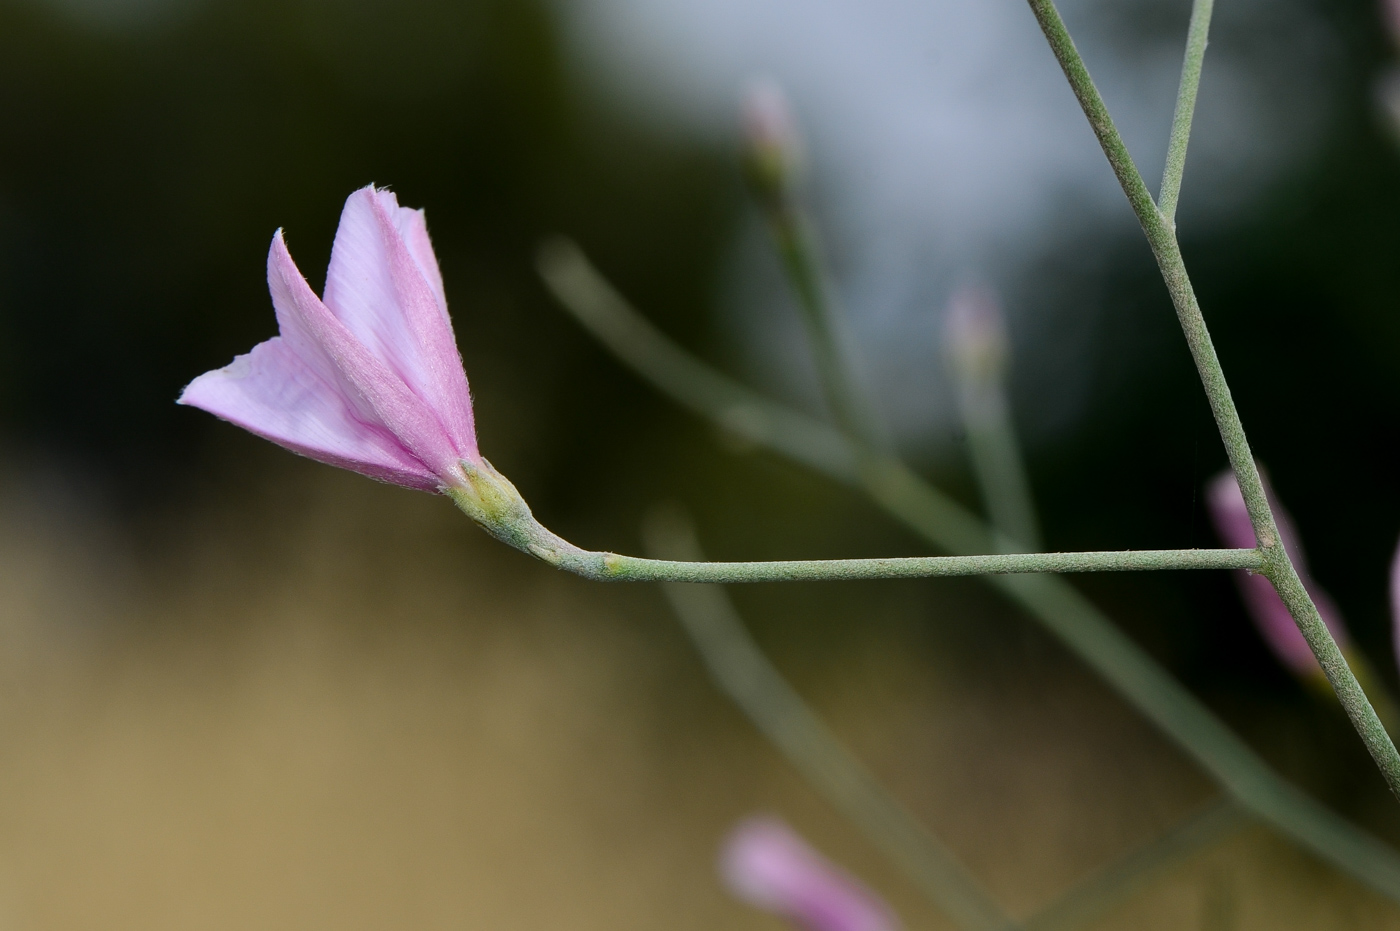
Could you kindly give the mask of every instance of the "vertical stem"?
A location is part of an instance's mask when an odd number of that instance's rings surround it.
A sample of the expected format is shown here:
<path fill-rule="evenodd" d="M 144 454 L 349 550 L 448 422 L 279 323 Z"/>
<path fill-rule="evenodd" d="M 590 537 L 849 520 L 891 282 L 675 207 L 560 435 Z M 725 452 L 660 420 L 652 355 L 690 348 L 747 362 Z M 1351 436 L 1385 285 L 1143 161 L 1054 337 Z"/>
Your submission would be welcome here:
<path fill-rule="evenodd" d="M 871 407 L 854 379 L 842 338 L 844 332 L 819 255 L 815 237 L 790 191 L 785 188 L 767 207 L 769 223 L 784 267 L 798 299 L 824 394 L 834 418 L 843 431 L 868 443 L 877 443 L 880 439 Z"/>
<path fill-rule="evenodd" d="M 1169 224 L 1175 229 L 1175 216 L 1205 52 L 1207 47 L 1210 22 L 1213 10 L 1213 0 L 1194 0 L 1188 30 L 1186 47 L 1158 204 L 1159 209 Z"/>
<path fill-rule="evenodd" d="M 1306 592 L 1280 540 L 1257 467 L 1195 295 L 1171 224 L 1155 206 L 1052 0 L 1028 0 L 1031 7 L 1142 226 L 1172 300 L 1266 561 L 1264 572 L 1278 590 L 1357 731 L 1396 797 L 1400 799 L 1400 756 Z"/>
<path fill-rule="evenodd" d="M 956 384 L 961 417 L 966 433 L 974 474 L 992 525 L 1005 537 L 996 543 L 1003 552 L 1025 551 L 1034 552 L 1042 548 L 1032 495 L 1005 390 L 1010 346 L 1005 322 L 997 296 L 984 288 L 964 287 L 950 299 L 944 313 L 944 341 Z"/>
<path fill-rule="evenodd" d="M 965 403 L 963 415 L 975 476 L 993 525 L 1005 539 L 997 545 L 1004 551 L 1038 552 L 1042 547 L 1034 504 L 1019 445 L 1003 391 L 999 384 L 990 387 L 989 396 L 982 399 L 976 412 L 969 412 Z"/>

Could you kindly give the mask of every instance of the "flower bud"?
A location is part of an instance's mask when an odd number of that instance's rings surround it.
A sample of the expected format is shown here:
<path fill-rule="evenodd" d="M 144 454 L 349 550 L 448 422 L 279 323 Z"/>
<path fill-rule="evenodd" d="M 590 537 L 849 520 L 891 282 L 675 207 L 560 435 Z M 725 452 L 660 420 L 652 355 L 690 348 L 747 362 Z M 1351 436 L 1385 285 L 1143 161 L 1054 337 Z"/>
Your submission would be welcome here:
<path fill-rule="evenodd" d="M 767 202 L 783 197 L 798 168 L 801 158 L 801 142 L 795 119 L 785 93 L 775 81 L 766 78 L 752 80 L 745 92 L 742 107 L 742 118 L 745 141 L 745 162 L 750 179 L 762 199 Z"/>
<path fill-rule="evenodd" d="M 806 931 L 895 931 L 900 925 L 890 909 L 874 892 L 820 855 L 782 821 L 772 817 L 755 817 L 740 823 L 730 835 L 723 848 L 720 867 L 723 879 L 732 893 L 750 904 L 788 917 Z"/>
<path fill-rule="evenodd" d="M 961 381 L 965 383 L 981 383 L 1001 379 L 1008 354 L 1008 345 L 1005 321 L 996 294 L 988 289 L 974 286 L 964 286 L 952 296 L 945 311 L 944 334 L 946 349 Z"/>

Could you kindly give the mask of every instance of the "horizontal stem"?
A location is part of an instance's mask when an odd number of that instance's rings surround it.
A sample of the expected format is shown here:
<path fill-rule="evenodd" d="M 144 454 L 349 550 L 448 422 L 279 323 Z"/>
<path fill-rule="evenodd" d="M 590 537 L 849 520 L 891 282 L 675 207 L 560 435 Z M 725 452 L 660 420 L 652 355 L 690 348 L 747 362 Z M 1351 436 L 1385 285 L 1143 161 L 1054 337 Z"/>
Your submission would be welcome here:
<path fill-rule="evenodd" d="M 843 581 L 877 579 L 901 579 L 1011 574 L 1204 569 L 1259 569 L 1263 562 L 1257 549 L 1184 549 L 1053 553 L 737 562 L 692 562 L 648 559 L 607 553 L 565 554 L 556 564 L 562 568 L 590 578 L 613 581 L 652 581 L 717 583 L 741 583 L 791 581 Z"/>

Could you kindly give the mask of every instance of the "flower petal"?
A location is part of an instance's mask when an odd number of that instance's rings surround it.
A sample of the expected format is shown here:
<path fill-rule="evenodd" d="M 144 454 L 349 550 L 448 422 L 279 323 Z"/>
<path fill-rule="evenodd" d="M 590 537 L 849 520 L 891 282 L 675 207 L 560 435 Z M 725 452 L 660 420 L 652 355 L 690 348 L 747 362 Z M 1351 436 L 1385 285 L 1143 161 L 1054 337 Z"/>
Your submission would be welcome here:
<path fill-rule="evenodd" d="M 440 487 L 442 481 L 411 455 L 385 429 L 362 422 L 339 388 L 328 383 L 282 339 L 274 338 L 256 346 L 249 354 L 237 356 L 229 366 L 203 374 L 188 385 L 177 403 L 195 406 L 304 456 L 394 484 L 431 491 Z"/>
<path fill-rule="evenodd" d="M 437 416 L 461 458 L 479 459 L 468 385 L 446 307 L 440 274 L 421 212 L 399 207 L 394 194 L 370 186 L 348 197 L 333 246 L 325 292 L 325 305 L 370 352 L 394 372 Z"/>
<path fill-rule="evenodd" d="M 341 394 L 364 422 L 385 427 L 410 452 L 445 483 L 451 483 L 460 473 L 460 456 L 449 434 L 425 401 L 407 387 L 403 380 L 372 352 L 318 299 L 294 264 L 279 230 L 274 238 L 268 261 L 269 286 L 282 335 L 299 358 Z"/>
<path fill-rule="evenodd" d="M 813 849 L 783 822 L 771 817 L 755 817 L 740 823 L 727 840 L 721 856 L 721 873 L 730 890 L 750 904 L 786 915 L 810 931 L 896 931 L 901 925 L 891 910 L 875 893 Z"/>

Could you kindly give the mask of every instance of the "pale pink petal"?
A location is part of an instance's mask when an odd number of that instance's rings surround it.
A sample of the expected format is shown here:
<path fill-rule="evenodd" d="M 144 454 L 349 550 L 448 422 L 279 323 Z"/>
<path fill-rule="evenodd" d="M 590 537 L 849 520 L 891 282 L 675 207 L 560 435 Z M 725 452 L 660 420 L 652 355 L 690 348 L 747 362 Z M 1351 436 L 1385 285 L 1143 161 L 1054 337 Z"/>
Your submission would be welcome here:
<path fill-rule="evenodd" d="M 432 290 L 450 329 L 451 325 L 447 310 L 445 289 L 441 273 L 426 225 L 425 211 L 418 209 L 397 207 L 389 212 L 398 231 L 420 271 Z"/>
<path fill-rule="evenodd" d="M 403 448 L 386 429 L 363 423 L 339 387 L 328 383 L 280 337 L 268 340 L 223 368 L 203 374 L 186 387 L 178 402 L 202 409 L 295 452 L 324 463 L 349 469 L 382 481 L 427 491 L 436 490 L 443 482 Z"/>
<path fill-rule="evenodd" d="M 1306 676 L 1321 674 L 1321 669 L 1287 608 L 1268 579 L 1261 575 L 1241 571 L 1236 574 L 1242 599 L 1261 634 L 1278 658 L 1296 674 Z M 1221 540 L 1231 547 L 1251 548 L 1257 545 L 1256 537 L 1241 493 L 1232 472 L 1227 470 L 1211 481 L 1207 490 L 1208 508 Z M 1349 638 L 1339 610 L 1331 597 L 1312 580 L 1307 568 L 1299 537 L 1290 516 L 1279 504 L 1266 480 L 1266 492 L 1283 544 L 1321 616 L 1339 646 L 1348 646 Z"/>
<path fill-rule="evenodd" d="M 731 891 L 749 903 L 782 914 L 811 931 L 894 931 L 900 924 L 883 900 L 853 877 L 825 859 L 780 820 L 768 816 L 743 821 L 728 838 L 721 857 L 721 873 Z"/>
<path fill-rule="evenodd" d="M 282 333 L 294 352 L 328 383 L 336 387 L 365 422 L 385 427 L 432 472 L 449 484 L 460 472 L 460 457 L 449 435 L 427 404 L 404 384 L 403 380 L 373 353 L 319 300 L 297 269 L 278 230 L 268 257 L 269 286 Z"/>
<path fill-rule="evenodd" d="M 325 293 L 325 305 L 372 354 L 383 362 L 436 414 L 460 458 L 479 459 L 467 381 L 448 316 L 439 273 L 421 213 L 399 207 L 393 194 L 369 187 L 353 193 L 346 203 L 332 252 Z"/>

